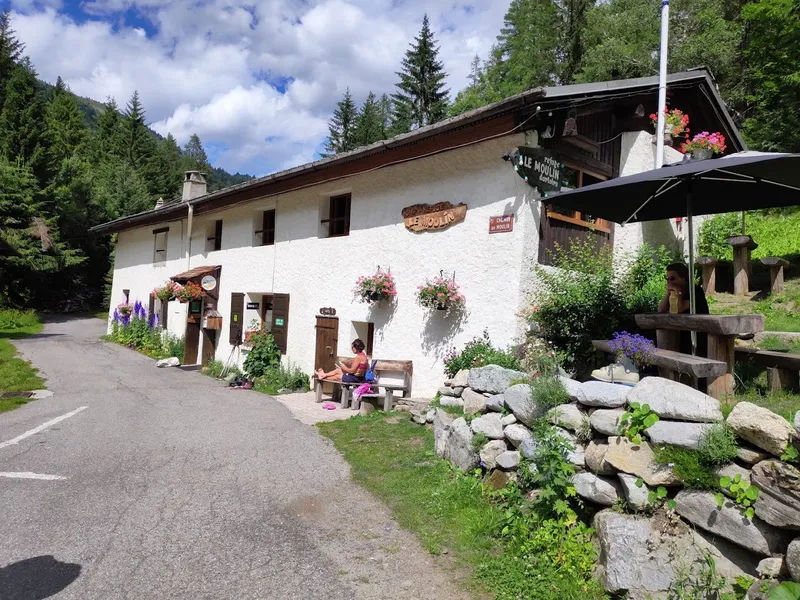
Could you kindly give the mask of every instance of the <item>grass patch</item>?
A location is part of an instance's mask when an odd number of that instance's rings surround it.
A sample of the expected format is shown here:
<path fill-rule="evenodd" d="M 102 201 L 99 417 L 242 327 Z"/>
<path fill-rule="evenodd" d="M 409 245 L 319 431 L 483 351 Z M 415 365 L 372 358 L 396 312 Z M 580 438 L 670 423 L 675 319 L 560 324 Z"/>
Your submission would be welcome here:
<path fill-rule="evenodd" d="M 739 296 L 723 293 L 715 293 L 713 297 L 709 299 L 709 306 L 711 314 L 751 314 L 760 313 L 765 315 L 765 331 L 800 332 L 800 279 L 786 280 L 783 293 L 756 300 L 749 296 Z"/>
<path fill-rule="evenodd" d="M 758 345 L 760 349 L 772 351 L 784 352 L 796 354 L 800 354 L 800 340 L 789 341 L 773 335 L 766 335 Z"/>
<path fill-rule="evenodd" d="M 655 460 L 657 464 L 666 465 L 673 465 L 673 471 L 685 486 L 691 488 L 716 491 L 718 487 L 718 480 L 711 465 L 704 464 L 699 453 L 695 451 L 671 446 L 659 447 L 654 445 Z"/>
<path fill-rule="evenodd" d="M 17 339 L 38 333 L 42 330 L 42 325 L 34 311 L 20 311 L 11 309 L 9 310 L 0 310 L 0 393 L 27 391 L 44 388 L 44 380 L 38 375 L 38 371 L 28 362 L 17 357 L 17 352 L 9 340 Z M 20 397 L 0 398 L 0 413 L 12 410 L 30 401 L 30 399 Z"/>
<path fill-rule="evenodd" d="M 92 317 L 108 322 L 109 318 L 109 311 L 105 309 L 99 309 L 91 313 Z"/>

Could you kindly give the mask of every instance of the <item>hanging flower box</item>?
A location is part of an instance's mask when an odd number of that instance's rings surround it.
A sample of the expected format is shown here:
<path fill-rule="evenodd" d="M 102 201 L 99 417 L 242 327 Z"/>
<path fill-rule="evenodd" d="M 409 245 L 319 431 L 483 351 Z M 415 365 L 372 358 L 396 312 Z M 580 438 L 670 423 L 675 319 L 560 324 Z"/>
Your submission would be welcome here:
<path fill-rule="evenodd" d="M 164 285 L 153 290 L 150 295 L 162 302 L 168 302 L 176 299 L 179 292 L 182 288 L 179 284 L 169 281 Z"/>
<path fill-rule="evenodd" d="M 131 316 L 133 312 L 133 306 L 127 302 L 124 302 L 119 304 L 116 308 L 117 314 L 121 317 L 126 317 L 126 318 Z"/>
<path fill-rule="evenodd" d="M 206 296 L 206 292 L 197 284 L 192 282 L 187 282 L 176 294 L 176 299 L 183 303 L 202 300 Z"/>
<path fill-rule="evenodd" d="M 379 269 L 374 275 L 358 277 L 354 290 L 354 296 L 361 302 L 371 304 L 393 299 L 397 293 L 394 279 L 390 272 L 384 272 Z"/>
<path fill-rule="evenodd" d="M 417 298 L 418 304 L 424 308 L 449 312 L 463 307 L 465 300 L 465 296 L 461 293 L 458 284 L 453 281 L 440 276 L 432 280 L 428 280 L 422 285 L 418 286 L 417 293 Z"/>
<path fill-rule="evenodd" d="M 691 154 L 692 158 L 696 160 L 702 160 L 710 158 L 715 154 L 720 154 L 724 152 L 726 148 L 726 141 L 724 136 L 718 132 L 711 133 L 707 132 L 701 132 L 694 136 L 691 141 L 687 141 L 682 148 L 682 152 Z"/>
<path fill-rule="evenodd" d="M 673 138 L 678 138 L 684 136 L 688 136 L 689 130 L 688 126 L 689 122 L 689 116 L 679 109 L 674 109 L 670 111 L 664 108 L 665 124 L 665 143 L 671 146 Z M 657 129 L 658 119 L 658 114 L 654 113 L 650 115 L 651 124 Z"/>

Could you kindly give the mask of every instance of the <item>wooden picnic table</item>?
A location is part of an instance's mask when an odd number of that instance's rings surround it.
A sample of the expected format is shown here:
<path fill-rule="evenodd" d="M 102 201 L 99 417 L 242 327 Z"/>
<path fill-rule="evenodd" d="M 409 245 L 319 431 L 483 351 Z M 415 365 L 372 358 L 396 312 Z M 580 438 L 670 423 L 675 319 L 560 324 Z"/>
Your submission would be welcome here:
<path fill-rule="evenodd" d="M 699 315 L 660 313 L 634 315 L 637 325 L 643 329 L 655 329 L 657 333 L 657 347 L 673 351 L 679 351 L 679 331 L 692 331 L 708 334 L 708 359 L 726 362 L 727 372 L 721 375 L 708 378 L 708 394 L 718 399 L 734 393 L 734 351 L 736 338 L 741 334 L 750 334 L 764 331 L 764 316 L 760 314 L 736 315 Z"/>

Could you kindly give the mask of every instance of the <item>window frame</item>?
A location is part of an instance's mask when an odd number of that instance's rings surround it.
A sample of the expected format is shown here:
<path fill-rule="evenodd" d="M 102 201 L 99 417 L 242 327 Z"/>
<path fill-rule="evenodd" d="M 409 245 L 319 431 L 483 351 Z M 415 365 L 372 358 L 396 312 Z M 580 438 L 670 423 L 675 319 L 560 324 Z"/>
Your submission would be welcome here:
<path fill-rule="evenodd" d="M 208 251 L 210 252 L 222 250 L 221 245 L 222 239 L 223 221 L 222 219 L 218 219 L 214 221 L 214 232 L 213 236 L 207 238 L 207 242 L 213 242 L 212 247 Z"/>
<path fill-rule="evenodd" d="M 328 218 L 321 220 L 321 223 L 328 225 L 328 238 L 349 236 L 350 230 L 350 221 L 352 201 L 352 193 L 346 193 L 329 197 L 329 207 Z M 337 202 L 344 200 L 344 216 L 334 216 Z M 334 233 L 334 227 L 340 223 L 343 225 L 343 232 L 339 233 Z"/>
<path fill-rule="evenodd" d="M 585 214 L 578 211 L 572 211 L 572 215 L 568 215 L 555 211 L 546 204 L 546 209 L 545 214 L 547 218 L 565 222 L 592 230 L 610 234 L 611 230 L 609 223 L 605 219 L 597 218 L 593 221 L 589 221 L 585 218 Z M 583 187 L 583 178 L 585 174 L 601 181 L 606 181 L 610 179 L 609 177 L 591 169 L 568 161 L 562 161 L 566 168 L 571 169 L 577 172 L 577 184 L 575 188 L 568 189 L 579 189 Z"/>
<path fill-rule="evenodd" d="M 153 230 L 154 239 L 153 256 L 153 265 L 163 265 L 167 262 L 168 240 L 169 228 L 167 227 Z M 159 249 L 159 242 L 160 238 L 164 240 L 163 249 Z M 159 254 L 163 252 L 163 258 L 159 260 Z"/>
<path fill-rule="evenodd" d="M 270 209 L 264 210 L 262 216 L 262 228 L 254 233 L 261 236 L 261 246 L 270 246 L 275 245 L 276 219 L 276 209 Z M 268 223 L 269 214 L 271 217 L 271 228 Z"/>

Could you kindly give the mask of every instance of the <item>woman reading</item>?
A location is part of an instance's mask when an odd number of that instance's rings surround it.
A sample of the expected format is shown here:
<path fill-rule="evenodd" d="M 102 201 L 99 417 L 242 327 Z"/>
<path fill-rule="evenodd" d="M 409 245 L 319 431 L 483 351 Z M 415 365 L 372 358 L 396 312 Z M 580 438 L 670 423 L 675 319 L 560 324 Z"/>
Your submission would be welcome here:
<path fill-rule="evenodd" d="M 323 380 L 336 381 L 340 381 L 344 383 L 362 383 L 369 366 L 369 359 L 364 351 L 365 345 L 363 341 L 359 339 L 355 339 L 352 343 L 351 350 L 355 354 L 355 358 L 349 361 L 345 361 L 338 363 L 336 369 L 326 373 L 321 368 L 316 371 L 317 378 Z"/>

